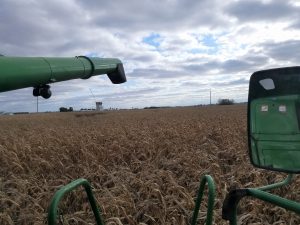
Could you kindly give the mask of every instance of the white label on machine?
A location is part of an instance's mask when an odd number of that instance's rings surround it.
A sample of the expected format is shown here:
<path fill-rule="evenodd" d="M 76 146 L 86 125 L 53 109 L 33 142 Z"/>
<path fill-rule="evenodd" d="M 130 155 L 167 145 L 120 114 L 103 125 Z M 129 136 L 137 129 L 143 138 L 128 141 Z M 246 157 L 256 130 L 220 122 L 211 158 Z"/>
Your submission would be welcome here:
<path fill-rule="evenodd" d="M 268 105 L 262 105 L 261 108 L 262 113 L 263 112 L 267 112 L 268 110 Z"/>
<path fill-rule="evenodd" d="M 282 113 L 286 112 L 286 105 L 280 105 L 279 108 L 279 112 L 284 112 Z"/>

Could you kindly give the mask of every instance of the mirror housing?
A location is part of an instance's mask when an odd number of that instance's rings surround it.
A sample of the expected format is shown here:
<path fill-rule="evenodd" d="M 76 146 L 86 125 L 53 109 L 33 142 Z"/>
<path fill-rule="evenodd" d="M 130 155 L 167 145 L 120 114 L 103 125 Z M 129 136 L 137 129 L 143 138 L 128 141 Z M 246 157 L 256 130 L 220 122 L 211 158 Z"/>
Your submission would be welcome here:
<path fill-rule="evenodd" d="M 251 162 L 254 166 L 270 170 L 292 173 L 300 173 L 300 67 L 288 67 L 259 71 L 252 74 L 249 85 L 248 106 L 247 124 L 248 128 L 248 139 L 249 151 Z"/>

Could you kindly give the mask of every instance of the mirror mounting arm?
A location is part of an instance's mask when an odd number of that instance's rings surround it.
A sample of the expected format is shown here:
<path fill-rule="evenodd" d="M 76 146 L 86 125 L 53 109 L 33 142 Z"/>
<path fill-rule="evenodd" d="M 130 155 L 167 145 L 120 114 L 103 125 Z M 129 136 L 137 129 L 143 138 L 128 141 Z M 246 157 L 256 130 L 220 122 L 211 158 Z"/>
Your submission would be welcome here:
<path fill-rule="evenodd" d="M 278 206 L 295 212 L 300 214 L 300 203 L 296 202 L 286 199 L 276 195 L 271 194 L 265 191 L 281 187 L 289 184 L 292 180 L 293 174 L 288 174 L 287 178 L 281 182 L 276 183 L 261 187 L 257 188 L 240 189 L 236 189 L 229 192 L 226 197 L 223 204 L 222 211 L 222 218 L 226 220 L 230 221 L 230 225 L 237 225 L 237 210 L 238 204 L 241 199 L 246 196 L 251 196 L 258 199 L 271 203 Z"/>
<path fill-rule="evenodd" d="M 292 180 L 293 176 L 293 174 L 288 174 L 288 176 L 283 181 L 276 183 L 260 187 L 256 188 L 255 189 L 263 191 L 267 191 L 277 188 L 290 184 Z"/>

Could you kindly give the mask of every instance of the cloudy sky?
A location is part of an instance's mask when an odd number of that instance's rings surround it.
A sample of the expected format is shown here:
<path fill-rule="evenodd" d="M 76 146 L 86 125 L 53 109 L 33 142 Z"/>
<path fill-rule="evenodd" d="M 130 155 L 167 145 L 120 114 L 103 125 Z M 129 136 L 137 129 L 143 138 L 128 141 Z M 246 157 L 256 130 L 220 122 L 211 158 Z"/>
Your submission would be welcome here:
<path fill-rule="evenodd" d="M 300 1 L 276 0 L 242 0 L 238 1 L 210 0 L 110 0 L 0 0 L 0 54 L 8 56 L 74 56 L 79 55 L 120 58 L 123 62 L 128 82 L 120 85 L 113 85 L 106 76 L 97 76 L 87 80 L 75 80 L 52 84 L 53 96 L 47 100 L 39 98 L 40 111 L 57 110 L 62 106 L 77 108 L 93 108 L 95 100 L 103 101 L 104 107 L 125 108 L 153 106 L 167 106 L 209 104 L 209 91 L 211 90 L 213 104 L 220 98 L 231 98 L 238 102 L 247 100 L 248 81 L 251 74 L 257 70 L 283 66 L 299 65 L 300 53 Z M 0 93 L 0 111 L 36 111 L 36 99 L 32 95 L 32 87 L 15 91 Z"/>

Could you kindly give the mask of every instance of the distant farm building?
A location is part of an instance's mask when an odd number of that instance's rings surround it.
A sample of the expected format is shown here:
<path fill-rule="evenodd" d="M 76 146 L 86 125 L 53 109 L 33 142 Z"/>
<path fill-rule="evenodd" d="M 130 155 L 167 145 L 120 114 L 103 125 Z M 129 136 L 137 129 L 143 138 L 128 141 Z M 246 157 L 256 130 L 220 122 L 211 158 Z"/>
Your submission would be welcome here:
<path fill-rule="evenodd" d="M 102 111 L 103 110 L 103 106 L 102 102 L 96 102 L 96 111 Z"/>

